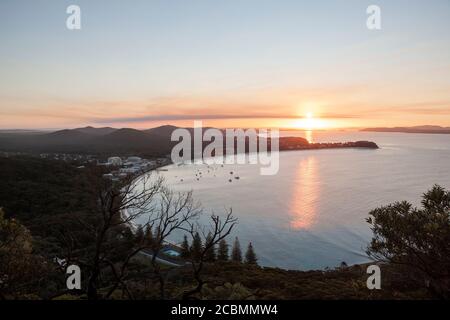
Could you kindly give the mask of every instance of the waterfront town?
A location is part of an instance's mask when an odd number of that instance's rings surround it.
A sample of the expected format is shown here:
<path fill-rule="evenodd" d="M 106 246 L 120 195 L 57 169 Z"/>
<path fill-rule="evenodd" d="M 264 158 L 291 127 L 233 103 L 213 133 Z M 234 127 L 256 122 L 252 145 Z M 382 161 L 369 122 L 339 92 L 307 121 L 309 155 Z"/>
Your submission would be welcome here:
<path fill-rule="evenodd" d="M 76 164 L 78 169 L 83 169 L 88 165 L 95 165 L 104 167 L 110 169 L 102 177 L 117 181 L 132 175 L 137 175 L 171 164 L 170 157 L 161 157 L 148 159 L 137 156 L 111 156 L 107 158 L 95 155 L 83 154 L 55 153 L 40 153 L 12 152 L 0 151 L 0 156 L 5 157 L 30 156 L 48 160 L 61 161 Z"/>
<path fill-rule="evenodd" d="M 140 157 L 136 156 L 132 156 L 124 158 L 118 156 L 114 156 L 108 158 L 106 162 L 97 162 L 97 165 L 106 166 L 112 169 L 110 172 L 103 175 L 104 178 L 108 178 L 114 181 L 118 181 L 122 178 L 125 178 L 131 175 L 135 175 L 143 173 L 171 163 L 170 159 L 168 158 L 144 159 Z"/>

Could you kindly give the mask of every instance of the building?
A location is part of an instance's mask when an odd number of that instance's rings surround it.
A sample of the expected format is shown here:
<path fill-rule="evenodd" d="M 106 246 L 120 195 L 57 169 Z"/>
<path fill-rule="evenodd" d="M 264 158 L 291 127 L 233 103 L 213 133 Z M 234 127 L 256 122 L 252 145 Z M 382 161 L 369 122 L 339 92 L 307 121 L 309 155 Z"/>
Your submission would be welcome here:
<path fill-rule="evenodd" d="M 138 167 L 130 167 L 126 168 L 122 168 L 120 169 L 120 173 L 133 174 L 140 172 L 141 169 Z"/>
<path fill-rule="evenodd" d="M 126 162 L 131 163 L 137 164 L 142 162 L 143 161 L 142 158 L 135 156 L 131 156 L 129 157 L 128 157 Z"/>
<path fill-rule="evenodd" d="M 118 166 L 122 166 L 122 159 L 119 157 L 109 157 L 107 162 L 108 162 L 109 165 Z"/>

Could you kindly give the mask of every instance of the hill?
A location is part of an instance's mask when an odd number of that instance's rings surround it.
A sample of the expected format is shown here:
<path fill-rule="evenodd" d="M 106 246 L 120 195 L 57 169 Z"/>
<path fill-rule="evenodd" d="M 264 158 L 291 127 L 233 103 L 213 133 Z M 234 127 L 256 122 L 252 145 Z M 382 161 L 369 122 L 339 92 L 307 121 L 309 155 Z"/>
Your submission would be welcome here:
<path fill-rule="evenodd" d="M 96 135 L 104 135 L 112 133 L 117 130 L 117 129 L 109 127 L 96 128 L 89 126 L 88 127 L 73 129 L 76 131 L 89 134 Z"/>
<path fill-rule="evenodd" d="M 142 131 L 149 134 L 156 135 L 166 137 L 170 136 L 174 130 L 176 130 L 178 127 L 170 125 L 165 125 L 145 130 Z"/>
<path fill-rule="evenodd" d="M 106 127 L 102 128 L 84 127 L 86 128 L 66 129 L 48 133 L 39 133 L 23 135 L 11 133 L 0 135 L 0 150 L 5 151 L 39 153 L 67 153 L 90 154 L 132 154 L 136 153 L 144 155 L 160 156 L 166 154 L 171 151 L 170 140 L 170 135 L 162 133 L 157 131 L 149 132 L 128 128 L 118 129 Z"/>
<path fill-rule="evenodd" d="M 48 133 L 41 132 L 24 134 L 11 132 L 0 134 L 0 151 L 34 153 L 62 153 L 104 155 L 135 155 L 155 157 L 169 155 L 173 146 L 179 142 L 171 142 L 171 134 L 177 127 L 169 125 L 143 130 L 128 128 L 117 129 L 109 127 L 97 128 L 90 127 L 71 129 L 66 129 Z M 310 144 L 306 139 L 299 137 L 280 137 L 279 146 L 280 151 L 287 150 L 322 149 L 327 148 L 378 148 L 376 144 L 372 142 L 323 143 Z M 190 132 L 194 139 L 193 128 L 183 128 Z M 210 142 L 204 141 L 203 146 L 207 146 Z M 248 139 L 246 139 L 246 149 L 248 152 Z M 270 140 L 265 142 L 267 146 L 271 144 Z M 224 138 L 224 149 L 227 144 Z M 210 129 L 206 126 L 203 131 Z"/>

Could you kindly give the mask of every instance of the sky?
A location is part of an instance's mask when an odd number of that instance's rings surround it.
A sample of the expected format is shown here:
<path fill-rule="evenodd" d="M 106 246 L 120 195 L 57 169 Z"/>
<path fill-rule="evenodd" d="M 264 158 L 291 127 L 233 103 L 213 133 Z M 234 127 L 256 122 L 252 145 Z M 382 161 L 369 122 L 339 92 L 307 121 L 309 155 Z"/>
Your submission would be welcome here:
<path fill-rule="evenodd" d="M 165 124 L 189 126 L 196 120 L 202 120 L 205 125 L 221 127 L 265 127 L 300 128 L 310 125 L 315 128 L 433 125 L 450 126 L 450 0 L 412 0 L 367 1 L 363 0 L 308 1 L 294 0 L 135 0 L 131 1 L 109 0 L 0 0 L 0 129 L 30 129 L 73 128 L 87 125 L 144 128 Z M 69 30 L 66 26 L 66 7 L 74 4 L 81 8 L 81 30 Z M 366 8 L 373 3 L 381 8 L 381 30 L 368 30 Z"/>

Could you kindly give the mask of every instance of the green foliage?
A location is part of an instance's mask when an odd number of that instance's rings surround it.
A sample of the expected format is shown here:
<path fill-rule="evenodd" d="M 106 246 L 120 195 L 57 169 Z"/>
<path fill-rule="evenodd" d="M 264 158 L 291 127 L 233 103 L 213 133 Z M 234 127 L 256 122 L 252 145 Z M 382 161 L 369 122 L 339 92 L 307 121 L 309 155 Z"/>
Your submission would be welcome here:
<path fill-rule="evenodd" d="M 203 247 L 201 238 L 198 232 L 194 235 L 193 239 L 190 251 L 191 251 L 191 257 L 196 261 L 200 260 L 201 252 L 202 254 L 202 249 Z"/>
<path fill-rule="evenodd" d="M 77 234 L 87 243 L 94 241 L 89 235 L 85 227 L 73 222 L 77 220 L 88 220 L 92 219 L 91 209 L 93 205 L 93 198 L 89 187 L 90 185 L 87 173 L 89 169 L 82 170 L 61 161 L 45 160 L 29 157 L 0 158 L 0 175 L 2 179 L 2 184 L 0 188 L 0 206 L 2 206 L 7 217 L 13 217 L 25 225 L 31 232 L 36 242 L 35 249 L 44 254 L 50 256 L 60 255 L 62 250 L 61 235 L 61 230 L 69 228 L 71 232 Z"/>
<path fill-rule="evenodd" d="M 153 244 L 155 240 L 151 226 L 147 226 L 145 230 L 144 236 L 145 242 L 151 245 Z"/>
<path fill-rule="evenodd" d="M 45 278 L 50 270 L 47 265 L 44 259 L 33 252 L 32 239 L 31 235 L 28 229 L 14 219 L 6 219 L 3 211 L 0 207 L 0 299 L 15 298 L 29 298 L 36 299 L 35 293 L 40 291 L 39 282 L 49 280 Z"/>
<path fill-rule="evenodd" d="M 139 225 L 136 230 L 135 234 L 134 235 L 136 242 L 136 243 L 141 244 L 143 244 L 145 240 L 145 233 L 143 227 L 140 225 Z"/>
<path fill-rule="evenodd" d="M 8 217 L 12 212 L 16 218 L 25 221 L 31 220 L 40 216 L 62 214 L 72 211 L 78 211 L 89 206 L 87 193 L 79 192 L 87 186 L 88 182 L 83 175 L 83 170 L 78 169 L 64 162 L 60 161 L 41 160 L 36 158 L 28 157 L 4 158 L 0 157 L 0 175 L 2 178 L 2 186 L 0 189 L 0 202 L 3 206 Z"/>
<path fill-rule="evenodd" d="M 205 261 L 208 262 L 212 262 L 216 260 L 216 255 L 215 246 L 213 246 L 205 251 Z M 205 245 L 210 243 L 212 241 L 212 237 L 211 233 L 209 233 L 206 238 L 205 241 Z"/>
<path fill-rule="evenodd" d="M 405 273 L 409 275 L 412 281 L 418 281 L 423 284 L 429 284 L 428 288 L 436 297 L 445 298 L 450 298 L 450 193 L 441 187 L 436 185 L 423 195 L 422 208 L 415 208 L 408 202 L 399 202 L 386 206 L 378 208 L 370 212 L 370 216 L 367 220 L 371 225 L 374 235 L 366 253 L 378 260 L 401 265 L 405 268 Z"/>
<path fill-rule="evenodd" d="M 229 260 L 229 256 L 228 251 L 229 251 L 228 247 L 229 247 L 225 239 L 222 239 L 219 243 L 218 253 L 217 256 L 217 260 L 222 261 L 227 261 Z"/>
<path fill-rule="evenodd" d="M 234 262 L 241 263 L 242 261 L 242 253 L 238 237 L 236 237 L 233 245 L 231 259 Z"/>
<path fill-rule="evenodd" d="M 181 245 L 181 257 L 186 259 L 190 257 L 190 251 L 188 239 L 186 235 L 184 235 L 184 237 L 183 241 Z"/>
<path fill-rule="evenodd" d="M 286 299 L 291 300 L 312 299 L 331 300 L 340 299 L 426 299 L 430 297 L 420 284 L 398 281 L 399 271 L 395 266 L 383 265 L 382 269 L 383 279 L 382 290 L 368 290 L 366 285 L 367 275 L 366 270 L 367 266 L 350 266 L 344 270 L 316 271 L 304 271 L 286 270 L 275 268 L 260 267 L 252 265 L 229 262 L 218 262 L 205 265 L 204 276 L 208 288 L 202 294 L 202 299 L 226 299 L 240 290 L 228 290 L 226 283 L 241 286 L 250 294 L 240 295 L 239 299 L 245 298 L 250 299 Z M 186 282 L 176 283 L 179 286 L 190 284 L 190 268 L 187 266 L 179 271 L 180 279 Z"/>
<path fill-rule="evenodd" d="M 248 300 L 253 298 L 252 292 L 246 287 L 239 283 L 235 283 L 233 284 L 228 282 L 223 285 L 213 288 L 209 288 L 206 284 L 205 286 L 203 296 L 204 299 L 215 300 Z"/>
<path fill-rule="evenodd" d="M 251 242 L 250 242 L 247 249 L 245 256 L 245 263 L 250 264 L 257 265 L 257 258 L 255 253 Z"/>

